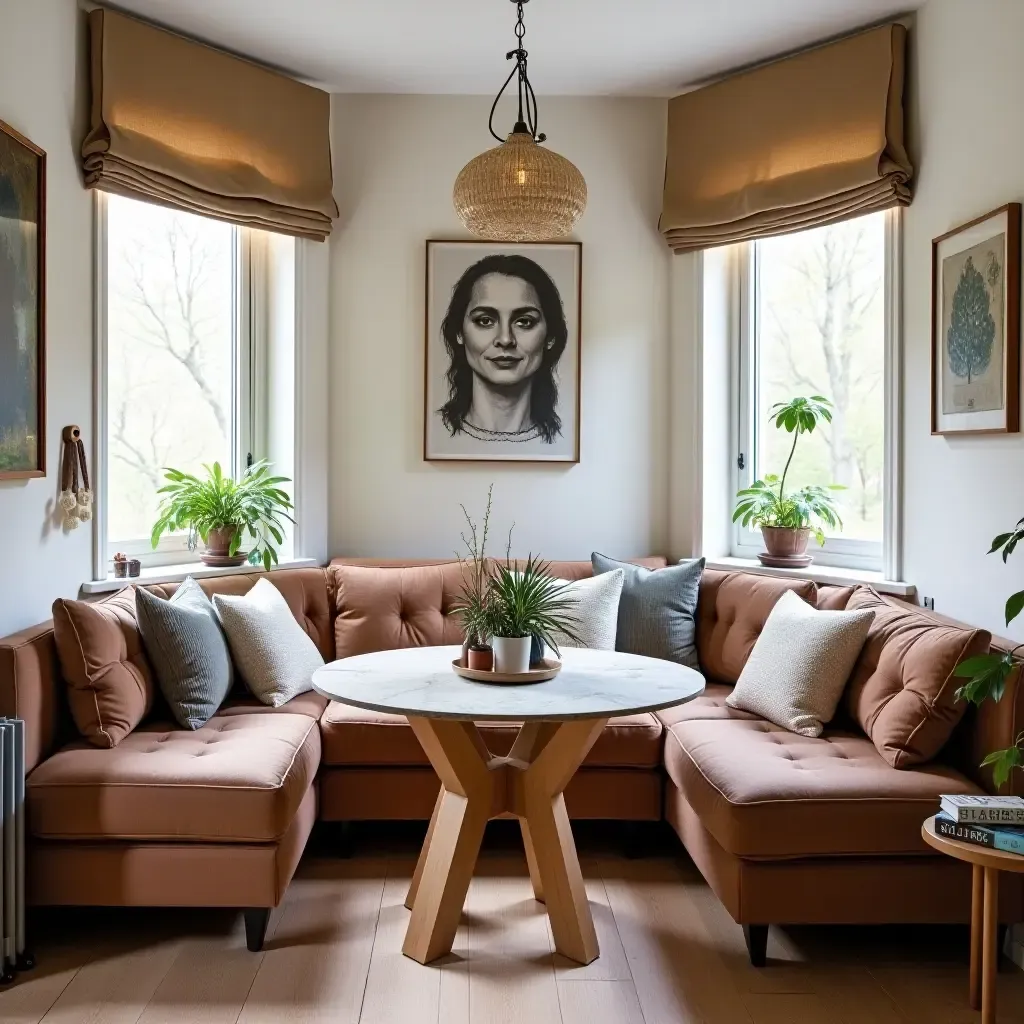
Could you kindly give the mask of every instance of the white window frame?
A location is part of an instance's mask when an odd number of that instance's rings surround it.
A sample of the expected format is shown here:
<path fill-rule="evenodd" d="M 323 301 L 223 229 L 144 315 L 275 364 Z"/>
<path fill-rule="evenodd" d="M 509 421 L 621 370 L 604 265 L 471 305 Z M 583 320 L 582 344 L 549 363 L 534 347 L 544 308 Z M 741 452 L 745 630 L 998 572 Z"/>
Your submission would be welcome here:
<path fill-rule="evenodd" d="M 267 336 L 267 256 L 265 235 L 234 226 L 232 270 L 234 297 L 233 309 L 232 398 L 231 474 L 236 476 L 247 464 L 265 456 Z M 108 449 L 108 199 L 104 193 L 96 190 L 94 208 L 95 230 L 95 261 L 94 284 L 95 308 L 95 419 L 94 488 L 97 499 L 94 505 L 93 570 L 96 581 L 112 576 L 114 548 L 140 561 L 143 569 L 194 563 L 198 557 L 188 547 L 185 535 L 164 536 L 154 551 L 149 538 L 128 538 L 114 542 L 108 541 L 107 498 L 109 458 Z"/>
<path fill-rule="evenodd" d="M 883 528 L 882 543 L 842 538 L 828 538 L 823 548 L 814 547 L 815 565 L 880 572 L 886 580 L 902 579 L 900 436 L 902 392 L 901 383 L 902 352 L 901 303 L 902 209 L 894 208 L 885 215 L 884 355 Z M 756 346 L 756 290 L 755 245 L 751 242 L 736 246 L 733 263 L 733 310 L 731 395 L 732 453 L 731 484 L 733 494 L 752 483 L 756 448 L 756 430 L 766 429 L 763 412 L 758 423 L 755 412 Z M 731 528 L 731 556 L 753 560 L 764 548 L 760 535 L 735 523 Z"/>

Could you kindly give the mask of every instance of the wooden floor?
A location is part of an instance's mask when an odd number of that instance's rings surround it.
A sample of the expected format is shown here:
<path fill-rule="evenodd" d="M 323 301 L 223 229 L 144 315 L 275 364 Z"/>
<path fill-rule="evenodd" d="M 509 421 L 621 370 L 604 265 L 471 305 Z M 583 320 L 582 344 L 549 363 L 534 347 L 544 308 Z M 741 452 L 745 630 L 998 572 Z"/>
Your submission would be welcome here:
<path fill-rule="evenodd" d="M 869 1024 L 965 1024 L 979 1019 L 967 1006 L 967 933 L 960 928 L 772 928 L 767 968 L 755 971 L 747 962 L 742 936 L 680 849 L 670 847 L 647 859 L 625 860 L 610 846 L 582 844 L 581 854 L 603 955 L 585 968 L 553 955 L 546 915 L 532 898 L 525 860 L 509 843 L 486 849 L 475 877 L 452 956 L 426 968 L 399 953 L 409 914 L 402 905 L 416 856 L 412 840 L 363 843 L 352 859 L 309 854 L 271 921 L 264 953 L 247 953 L 240 915 L 221 911 L 60 911 L 33 918 L 38 967 L 0 993 L 0 1020 L 6 1024 L 276 1024 L 283 1022 L 358 1024 Z M 1000 1022 L 1024 1022 L 1024 974 L 1011 966 L 999 976 Z"/>

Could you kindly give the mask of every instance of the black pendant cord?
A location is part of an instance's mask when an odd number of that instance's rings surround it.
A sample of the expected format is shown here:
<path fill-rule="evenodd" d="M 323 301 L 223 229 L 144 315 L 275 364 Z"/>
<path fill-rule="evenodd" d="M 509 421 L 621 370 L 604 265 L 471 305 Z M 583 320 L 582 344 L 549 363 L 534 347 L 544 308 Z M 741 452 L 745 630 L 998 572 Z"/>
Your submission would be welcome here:
<path fill-rule="evenodd" d="M 496 97 L 491 109 L 488 126 L 491 134 L 499 143 L 506 140 L 494 131 L 493 122 L 495 112 L 499 101 L 514 77 L 518 74 L 517 92 L 518 96 L 518 119 L 512 132 L 529 134 L 537 143 L 546 141 L 546 135 L 538 133 L 538 107 L 536 95 L 528 77 L 527 60 L 528 54 L 523 45 L 525 34 L 525 25 L 523 17 L 523 4 L 529 0 L 512 0 L 517 3 L 518 17 L 515 32 L 517 39 L 517 47 L 506 54 L 506 61 L 515 58 L 516 63 Z"/>

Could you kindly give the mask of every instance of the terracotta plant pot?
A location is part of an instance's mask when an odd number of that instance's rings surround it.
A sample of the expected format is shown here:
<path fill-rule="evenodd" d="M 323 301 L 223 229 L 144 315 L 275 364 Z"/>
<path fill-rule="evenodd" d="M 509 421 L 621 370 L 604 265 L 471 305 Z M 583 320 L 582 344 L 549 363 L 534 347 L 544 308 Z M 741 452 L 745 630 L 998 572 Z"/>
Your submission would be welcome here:
<path fill-rule="evenodd" d="M 228 526 L 214 529 L 208 532 L 205 550 L 199 555 L 204 564 L 218 567 L 239 566 L 245 563 L 247 556 L 247 552 L 239 551 L 234 555 L 229 554 L 231 544 L 234 537 L 239 530 L 238 526 Z"/>
<path fill-rule="evenodd" d="M 790 528 L 762 526 L 761 531 L 767 551 L 757 556 L 763 565 L 774 567 L 789 567 L 798 568 L 808 566 L 812 561 L 812 556 L 807 554 L 807 548 L 811 533 L 810 528 Z"/>
<path fill-rule="evenodd" d="M 492 671 L 494 667 L 494 653 L 490 646 L 482 645 L 470 646 L 467 653 L 468 668 L 479 671 Z"/>

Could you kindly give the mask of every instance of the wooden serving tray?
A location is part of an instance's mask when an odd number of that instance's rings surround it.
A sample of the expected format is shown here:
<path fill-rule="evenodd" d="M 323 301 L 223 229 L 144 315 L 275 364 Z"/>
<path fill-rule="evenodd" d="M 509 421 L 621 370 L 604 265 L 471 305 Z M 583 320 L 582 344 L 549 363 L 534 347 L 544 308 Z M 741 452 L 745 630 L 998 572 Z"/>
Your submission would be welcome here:
<path fill-rule="evenodd" d="M 560 661 L 552 659 L 546 659 L 542 662 L 543 667 L 532 669 L 524 673 L 501 673 L 491 670 L 471 669 L 460 664 L 460 659 L 455 659 L 452 663 L 453 670 L 460 676 L 473 681 L 491 684 L 508 685 L 519 685 L 535 683 L 551 680 L 560 672 L 562 666 Z"/>

